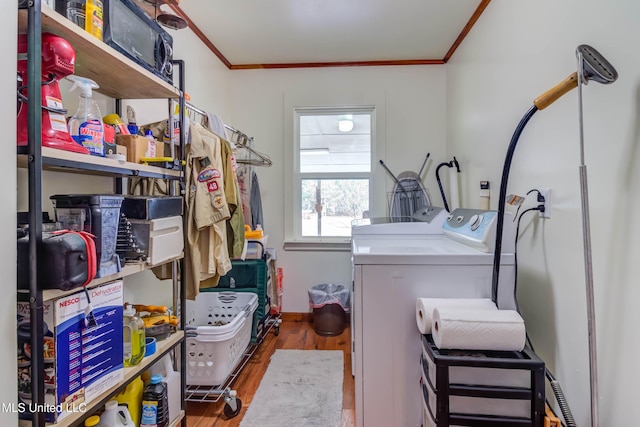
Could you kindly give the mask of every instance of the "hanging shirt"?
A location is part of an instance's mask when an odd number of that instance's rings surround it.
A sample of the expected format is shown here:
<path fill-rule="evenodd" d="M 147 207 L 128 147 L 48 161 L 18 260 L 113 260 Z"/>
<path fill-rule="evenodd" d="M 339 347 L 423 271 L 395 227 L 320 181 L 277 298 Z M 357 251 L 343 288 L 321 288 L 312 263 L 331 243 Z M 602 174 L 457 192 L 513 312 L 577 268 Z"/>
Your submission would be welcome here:
<path fill-rule="evenodd" d="M 185 175 L 187 190 L 187 247 L 185 253 L 186 282 L 187 299 L 193 299 L 198 294 L 202 281 L 209 278 L 226 274 L 231 268 L 226 239 L 226 220 L 230 218 L 230 213 L 224 192 L 224 178 L 222 170 L 222 152 L 220 139 L 210 131 L 196 123 L 191 123 L 189 132 L 190 142 L 187 146 L 187 161 Z"/>

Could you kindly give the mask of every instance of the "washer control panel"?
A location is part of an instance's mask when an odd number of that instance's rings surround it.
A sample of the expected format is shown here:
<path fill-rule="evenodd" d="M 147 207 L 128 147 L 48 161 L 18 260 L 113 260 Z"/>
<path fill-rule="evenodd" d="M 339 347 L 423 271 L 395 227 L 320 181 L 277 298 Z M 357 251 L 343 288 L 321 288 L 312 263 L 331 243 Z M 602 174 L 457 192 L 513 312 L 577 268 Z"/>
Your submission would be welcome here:
<path fill-rule="evenodd" d="M 459 208 L 451 212 L 448 216 L 443 225 L 443 230 L 444 234 L 456 241 L 475 248 L 484 252 L 488 252 L 492 251 L 495 244 L 495 231 L 497 220 L 497 212 L 493 211 Z"/>

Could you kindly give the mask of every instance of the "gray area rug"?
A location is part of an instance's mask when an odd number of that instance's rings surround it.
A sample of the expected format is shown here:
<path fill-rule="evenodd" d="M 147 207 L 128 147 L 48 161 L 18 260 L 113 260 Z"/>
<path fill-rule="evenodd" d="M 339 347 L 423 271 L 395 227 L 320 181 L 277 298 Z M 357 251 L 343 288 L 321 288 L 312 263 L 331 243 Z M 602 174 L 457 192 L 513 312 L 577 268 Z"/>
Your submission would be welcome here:
<path fill-rule="evenodd" d="M 344 364 L 342 351 L 336 350 L 276 350 L 270 361 L 268 368 L 241 422 L 239 427 L 340 427 L 342 414 L 342 396 Z"/>

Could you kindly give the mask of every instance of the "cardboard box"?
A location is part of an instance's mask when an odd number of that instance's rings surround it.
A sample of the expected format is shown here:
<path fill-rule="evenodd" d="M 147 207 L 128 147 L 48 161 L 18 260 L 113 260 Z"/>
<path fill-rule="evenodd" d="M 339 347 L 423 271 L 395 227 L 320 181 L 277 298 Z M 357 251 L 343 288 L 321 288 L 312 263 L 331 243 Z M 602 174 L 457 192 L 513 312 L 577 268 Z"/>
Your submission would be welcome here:
<path fill-rule="evenodd" d="M 145 157 L 146 152 L 148 147 L 148 140 L 146 137 L 137 135 L 116 135 L 116 144 L 126 147 L 127 153 L 127 162 L 140 163 L 141 158 Z"/>
<path fill-rule="evenodd" d="M 141 163 L 141 159 L 147 156 L 148 145 L 149 141 L 146 137 L 138 135 L 116 135 L 116 143 L 118 146 L 122 146 L 126 148 L 126 156 L 128 162 Z M 165 157 L 165 155 L 169 150 L 169 145 L 165 143 L 155 140 L 156 148 L 156 153 L 155 157 Z"/>
<path fill-rule="evenodd" d="M 85 323 L 85 310 L 88 305 L 84 291 L 54 300 L 44 302 L 45 378 L 45 407 L 33 409 L 46 412 L 45 418 L 47 422 L 58 422 L 73 412 L 86 410 L 86 405 L 107 390 L 121 383 L 124 377 L 123 354 L 123 281 L 119 280 L 88 290 L 96 323 L 93 327 Z M 29 302 L 18 302 L 18 389 L 19 405 L 31 409 L 31 359 L 29 331 Z M 29 419 L 31 415 L 28 409 L 20 412 L 20 418 Z"/>
<path fill-rule="evenodd" d="M 127 147 L 122 145 L 116 145 L 116 154 L 121 154 L 125 156 L 125 159 L 127 156 Z"/>

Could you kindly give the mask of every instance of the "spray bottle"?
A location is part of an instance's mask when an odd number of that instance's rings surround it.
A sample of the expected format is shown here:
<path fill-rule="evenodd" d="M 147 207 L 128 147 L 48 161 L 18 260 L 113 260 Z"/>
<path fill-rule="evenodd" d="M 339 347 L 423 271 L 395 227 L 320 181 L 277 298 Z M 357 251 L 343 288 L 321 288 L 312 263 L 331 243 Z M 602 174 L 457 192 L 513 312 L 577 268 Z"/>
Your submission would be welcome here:
<path fill-rule="evenodd" d="M 74 116 L 70 119 L 69 124 L 70 133 L 73 139 L 79 144 L 88 149 L 91 155 L 104 156 L 104 131 L 102 119 L 102 115 L 96 102 L 92 97 L 92 89 L 100 88 L 93 80 L 75 75 L 65 77 L 72 81 L 73 85 L 70 90 L 77 88 L 81 90 L 78 110 Z"/>

